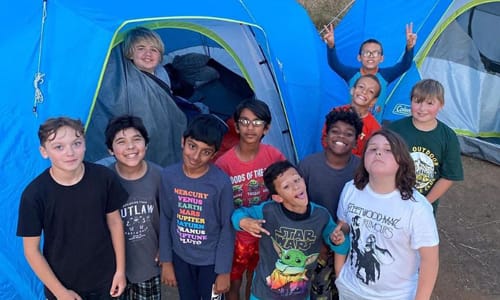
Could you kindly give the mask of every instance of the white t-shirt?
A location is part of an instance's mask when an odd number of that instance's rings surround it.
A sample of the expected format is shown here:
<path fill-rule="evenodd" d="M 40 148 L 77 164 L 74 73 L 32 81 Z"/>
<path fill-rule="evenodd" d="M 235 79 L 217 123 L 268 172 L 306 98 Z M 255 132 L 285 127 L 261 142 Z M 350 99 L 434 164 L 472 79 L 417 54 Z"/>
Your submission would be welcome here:
<path fill-rule="evenodd" d="M 415 190 L 413 194 L 414 200 L 401 200 L 399 189 L 387 194 L 377 194 L 370 188 L 369 184 L 362 190 L 357 190 L 352 180 L 345 185 L 342 192 L 337 213 L 338 219 L 347 222 L 350 226 L 351 248 L 346 261 L 336 282 L 340 294 L 344 289 L 359 296 L 359 299 L 414 299 L 418 281 L 418 270 L 420 262 L 418 248 L 438 245 L 439 239 L 436 224 L 432 211 L 432 207 L 425 197 Z"/>

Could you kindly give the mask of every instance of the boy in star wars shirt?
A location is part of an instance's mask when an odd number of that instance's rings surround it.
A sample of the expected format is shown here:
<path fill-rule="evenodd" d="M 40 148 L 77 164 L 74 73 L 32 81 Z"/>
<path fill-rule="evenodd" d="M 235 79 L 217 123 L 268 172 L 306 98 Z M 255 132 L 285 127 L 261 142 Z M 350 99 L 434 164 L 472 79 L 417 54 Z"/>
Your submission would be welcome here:
<path fill-rule="evenodd" d="M 348 251 L 348 245 L 340 228 L 333 221 L 327 209 L 314 203 L 309 202 L 305 183 L 295 167 L 289 161 L 280 161 L 269 166 L 264 173 L 264 180 L 274 201 L 268 201 L 256 206 L 237 209 L 233 214 L 232 218 L 233 226 L 238 230 L 244 230 L 254 236 L 259 238 L 259 260 L 253 279 L 250 299 L 287 299 L 291 300 L 308 299 L 310 291 L 310 273 L 315 267 L 322 243 L 325 242 L 335 253 L 336 265 L 341 266 Z"/>

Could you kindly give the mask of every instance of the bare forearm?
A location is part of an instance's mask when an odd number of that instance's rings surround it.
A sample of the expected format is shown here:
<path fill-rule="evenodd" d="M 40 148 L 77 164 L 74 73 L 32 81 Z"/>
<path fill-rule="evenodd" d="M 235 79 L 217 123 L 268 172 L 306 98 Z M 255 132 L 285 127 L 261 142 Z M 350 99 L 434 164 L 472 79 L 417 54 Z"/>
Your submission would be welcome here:
<path fill-rule="evenodd" d="M 423 247 L 419 249 L 421 260 L 419 268 L 419 276 L 417 290 L 415 300 L 429 300 L 432 294 L 433 289 L 437 278 L 439 267 L 439 249 L 437 245 L 432 247 Z"/>
<path fill-rule="evenodd" d="M 40 251 L 39 246 L 40 237 L 25 237 L 23 239 L 25 256 L 30 266 L 33 270 L 37 276 L 50 291 L 55 295 L 59 295 L 65 291 L 66 291 L 66 287 L 61 283 L 54 273 L 52 269 Z"/>
<path fill-rule="evenodd" d="M 434 185 L 426 196 L 427 200 L 431 203 L 433 203 L 434 202 L 445 194 L 453 184 L 454 182 L 450 180 L 444 178 L 440 178 Z"/>
<path fill-rule="evenodd" d="M 107 221 L 111 236 L 113 247 L 115 253 L 116 267 L 116 272 L 119 273 L 125 274 L 125 244 L 124 231 L 122 221 L 118 211 L 117 211 L 107 214 Z"/>
<path fill-rule="evenodd" d="M 336 278 L 338 278 L 340 274 L 340 272 L 345 262 L 347 256 L 334 253 L 334 264 L 335 274 Z"/>

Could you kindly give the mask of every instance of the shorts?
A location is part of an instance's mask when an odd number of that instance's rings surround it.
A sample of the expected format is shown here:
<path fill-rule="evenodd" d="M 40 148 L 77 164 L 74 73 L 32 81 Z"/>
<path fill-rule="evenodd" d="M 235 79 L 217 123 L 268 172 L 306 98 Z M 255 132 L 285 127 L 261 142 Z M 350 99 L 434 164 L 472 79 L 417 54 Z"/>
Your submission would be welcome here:
<path fill-rule="evenodd" d="M 236 235 L 232 267 L 230 278 L 231 281 L 236 280 L 242 280 L 243 273 L 247 270 L 250 272 L 254 271 L 257 265 L 259 258 L 259 238 L 252 241 L 248 241 L 241 238 L 240 239 L 238 234 Z"/>
<path fill-rule="evenodd" d="M 126 288 L 124 292 L 119 299 L 122 300 L 161 300 L 161 286 L 160 277 L 159 275 L 143 282 L 137 283 L 132 283 L 128 282 Z"/>

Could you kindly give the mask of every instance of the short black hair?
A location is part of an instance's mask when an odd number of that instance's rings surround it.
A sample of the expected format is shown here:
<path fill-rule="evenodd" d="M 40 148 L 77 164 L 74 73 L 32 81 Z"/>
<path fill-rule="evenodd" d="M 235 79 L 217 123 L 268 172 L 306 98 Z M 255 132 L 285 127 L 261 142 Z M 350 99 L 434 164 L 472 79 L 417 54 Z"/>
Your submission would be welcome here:
<path fill-rule="evenodd" d="M 129 128 L 133 128 L 140 132 L 145 141 L 145 144 L 148 145 L 149 141 L 149 136 L 146 128 L 141 118 L 136 116 L 130 115 L 122 115 L 114 118 L 109 121 L 105 130 L 105 142 L 108 149 L 112 150 L 113 141 L 115 137 L 118 132 Z"/>
<path fill-rule="evenodd" d="M 214 146 L 216 151 L 218 151 L 222 142 L 222 139 L 227 130 L 227 126 L 221 119 L 214 116 L 210 114 L 202 114 L 193 118 L 188 125 L 188 126 L 183 135 L 184 139 L 189 137 L 198 141 L 203 142 L 210 146 Z"/>
<path fill-rule="evenodd" d="M 380 54 L 383 55 L 383 48 L 381 42 L 375 39 L 371 38 L 366 40 L 360 45 L 358 54 L 361 56 L 364 45 L 369 44 L 367 43 L 372 43 L 376 44 L 380 46 L 381 52 Z"/>
<path fill-rule="evenodd" d="M 266 122 L 266 127 L 270 125 L 272 119 L 270 110 L 267 104 L 261 100 L 250 98 L 251 99 L 246 99 L 242 101 L 237 105 L 233 116 L 236 126 L 238 126 L 238 121 L 240 118 L 241 112 L 245 109 L 252 111 L 257 117 L 257 118 Z"/>
<path fill-rule="evenodd" d="M 335 108 L 331 111 L 325 116 L 325 122 L 326 132 L 328 133 L 331 128 L 336 122 L 341 121 L 350 125 L 354 127 L 355 131 L 356 138 L 357 140 L 362 131 L 363 123 L 361 119 L 354 109 L 349 105 L 343 106 Z"/>
<path fill-rule="evenodd" d="M 263 179 L 264 177 L 264 183 L 267 188 L 268 188 L 270 195 L 273 195 L 278 194 L 275 187 L 274 182 L 276 178 L 291 168 L 295 169 L 299 174 L 300 176 L 300 172 L 297 167 L 287 160 L 282 160 L 284 161 L 278 161 L 268 166 L 264 172 Z"/>

